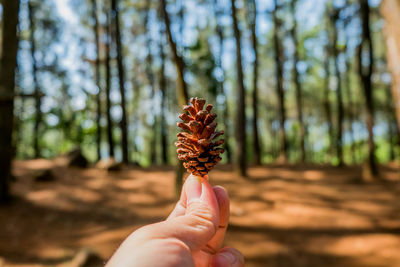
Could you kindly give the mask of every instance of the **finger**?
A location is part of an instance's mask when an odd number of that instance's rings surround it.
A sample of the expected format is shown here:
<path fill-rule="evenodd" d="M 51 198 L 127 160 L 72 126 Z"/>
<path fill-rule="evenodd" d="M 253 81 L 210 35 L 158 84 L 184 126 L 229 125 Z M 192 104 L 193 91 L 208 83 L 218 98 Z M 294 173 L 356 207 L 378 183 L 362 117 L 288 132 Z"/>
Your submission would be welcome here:
<path fill-rule="evenodd" d="M 245 263 L 243 255 L 236 249 L 234 248 L 227 247 L 222 249 L 217 253 L 217 254 L 212 257 L 211 263 L 211 267 L 243 267 Z"/>
<path fill-rule="evenodd" d="M 184 188 L 187 197 L 186 208 L 186 212 L 184 216 L 179 216 L 165 222 L 170 224 L 170 234 L 183 242 L 193 251 L 201 248 L 205 246 L 215 234 L 219 224 L 219 215 L 218 202 L 211 186 L 205 178 L 190 175 L 185 183 Z"/>
<path fill-rule="evenodd" d="M 209 242 L 201 250 L 194 253 L 192 255 L 195 262 L 196 266 L 209 266 L 209 263 L 212 256 L 217 253 L 223 242 L 229 218 L 229 199 L 228 195 L 226 191 L 223 187 L 219 186 L 215 186 L 213 189 L 218 202 L 219 211 L 220 215 L 220 219 L 218 228 L 215 234 Z"/>
<path fill-rule="evenodd" d="M 186 207 L 187 199 L 186 192 L 184 188 L 185 184 L 184 183 L 183 189 L 182 187 L 180 198 L 177 203 L 174 209 L 170 214 L 166 220 L 170 220 L 171 219 L 179 216 L 183 216 L 186 212 Z M 186 184 L 186 181 L 185 182 Z"/>
<path fill-rule="evenodd" d="M 217 199 L 218 203 L 220 218 L 219 224 L 216 233 L 213 237 L 207 244 L 205 248 L 207 250 L 208 248 L 210 254 L 215 254 L 221 246 L 223 242 L 228 224 L 230 211 L 229 210 L 229 197 L 226 190 L 223 187 L 219 186 L 214 186 L 213 190 Z"/>
<path fill-rule="evenodd" d="M 228 194 L 225 188 L 221 186 L 214 186 L 213 189 L 215 195 L 217 199 L 220 215 L 220 219 L 219 226 L 224 226 L 224 228 L 226 228 L 229 220 L 230 208 L 230 203 Z"/>

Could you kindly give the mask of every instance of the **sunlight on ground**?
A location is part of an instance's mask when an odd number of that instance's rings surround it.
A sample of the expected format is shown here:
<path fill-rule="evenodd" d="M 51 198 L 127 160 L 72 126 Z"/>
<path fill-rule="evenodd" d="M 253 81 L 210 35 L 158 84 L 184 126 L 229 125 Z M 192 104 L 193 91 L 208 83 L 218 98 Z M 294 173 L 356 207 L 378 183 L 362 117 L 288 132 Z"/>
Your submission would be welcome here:
<path fill-rule="evenodd" d="M 225 165 L 210 174 L 212 184 L 220 184 L 227 188 L 231 199 L 231 221 L 225 244 L 239 248 L 246 257 L 248 266 L 400 266 L 400 183 L 373 183 L 367 184 L 353 183 L 361 171 L 359 167 L 348 167 L 342 170 L 320 166 L 298 167 L 272 166 L 251 168 L 249 179 L 239 178 Z M 5 258 L 7 266 L 55 266 L 72 257 L 83 248 L 91 248 L 104 262 L 126 236 L 140 226 L 164 219 L 174 206 L 174 174 L 172 169 L 155 169 L 151 171 L 138 168 L 109 173 L 105 171 L 92 168 L 82 170 L 63 168 L 49 160 L 15 162 L 15 174 L 18 181 L 12 186 L 18 197 L 10 206 L 1 207 L 0 212 L 3 227 L 0 231 L 0 238 L 8 241 L 0 243 L 0 258 Z M 32 171 L 52 167 L 57 179 L 52 182 L 33 182 Z M 384 169 L 387 179 L 395 180 L 400 166 L 390 166 Z"/>

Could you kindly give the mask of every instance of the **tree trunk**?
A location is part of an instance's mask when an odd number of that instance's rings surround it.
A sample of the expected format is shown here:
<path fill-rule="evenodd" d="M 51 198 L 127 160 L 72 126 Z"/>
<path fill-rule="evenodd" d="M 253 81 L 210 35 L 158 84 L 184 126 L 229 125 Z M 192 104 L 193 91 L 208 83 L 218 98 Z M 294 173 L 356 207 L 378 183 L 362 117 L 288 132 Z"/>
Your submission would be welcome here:
<path fill-rule="evenodd" d="M 276 77 L 276 88 L 278 97 L 279 113 L 280 130 L 279 134 L 280 140 L 280 159 L 278 159 L 282 162 L 287 162 L 288 158 L 288 152 L 287 141 L 285 131 L 286 110 L 285 109 L 284 98 L 285 98 L 283 86 L 283 57 L 281 47 L 281 42 L 279 36 L 279 31 L 281 22 L 278 20 L 277 13 L 279 9 L 278 5 L 277 0 L 274 0 L 274 9 L 272 13 L 274 26 L 273 32 L 274 44 L 275 57 Z"/>
<path fill-rule="evenodd" d="M 117 53 L 117 60 L 118 72 L 119 84 L 121 99 L 121 105 L 122 115 L 120 124 L 122 139 L 122 144 L 121 142 L 122 150 L 122 160 L 125 164 L 129 162 L 128 146 L 127 120 L 128 122 L 126 109 L 125 90 L 125 75 L 123 63 L 122 46 L 119 18 L 119 10 L 117 4 L 117 0 L 112 0 L 111 3 L 112 7 L 112 12 L 113 24 L 115 31 L 115 41 Z"/>
<path fill-rule="evenodd" d="M 17 54 L 18 44 L 17 31 L 19 8 L 19 1 L 16 0 L 12 1 L 2 1 L 3 14 L 2 25 L 1 35 L 2 33 L 2 38 L 0 66 L 0 202 L 6 202 L 9 198 L 9 182 L 11 178 L 11 163 L 13 151 L 12 145 L 13 119 L 15 80 L 15 70 L 17 66 Z"/>
<path fill-rule="evenodd" d="M 351 153 L 352 163 L 355 164 L 357 160 L 356 159 L 356 145 L 355 134 L 353 124 L 355 120 L 355 115 L 353 97 L 351 85 L 350 76 L 352 70 L 351 65 L 351 51 L 348 45 L 346 45 L 346 50 L 344 55 L 345 57 L 345 61 L 346 71 L 344 79 L 345 85 L 344 87 L 346 95 L 347 101 L 347 112 L 351 142 Z M 352 20 L 348 19 L 344 21 L 344 31 L 348 26 L 351 21 Z M 349 33 L 348 35 L 346 32 L 345 39 L 346 44 L 348 44 L 350 39 Z M 346 5 L 350 5 L 350 1 L 346 0 Z"/>
<path fill-rule="evenodd" d="M 179 38 L 180 39 L 176 38 L 181 44 L 184 42 L 184 32 L 185 14 L 185 0 L 180 0 L 175 2 L 177 3 L 175 4 L 179 5 L 178 17 L 179 21 Z M 183 54 L 184 51 L 183 50 L 179 51 Z"/>
<path fill-rule="evenodd" d="M 32 73 L 34 89 L 35 109 L 35 115 L 36 113 L 34 125 L 33 139 L 34 157 L 38 158 L 41 156 L 39 144 L 40 128 L 42 122 L 41 101 L 40 91 L 39 84 L 37 78 L 37 63 L 35 55 L 36 53 L 36 45 L 34 36 L 36 28 L 34 18 L 35 20 L 35 8 L 30 0 L 28 3 L 29 14 L 30 30 L 30 37 L 32 64 Z"/>
<path fill-rule="evenodd" d="M 332 117 L 332 112 L 330 102 L 330 73 L 331 45 L 332 41 L 331 40 L 330 20 L 329 19 L 330 15 L 330 11 L 331 1 L 328 1 L 325 8 L 325 15 L 326 19 L 325 23 L 325 27 L 327 35 L 327 39 L 325 47 L 324 69 L 325 73 L 324 82 L 323 108 L 325 113 L 326 119 L 328 126 L 328 136 L 327 157 L 327 161 L 331 162 L 332 149 L 333 151 L 334 135 Z"/>
<path fill-rule="evenodd" d="M 236 45 L 236 66 L 238 98 L 237 103 L 237 122 L 236 126 L 237 150 L 237 165 L 239 172 L 241 176 L 246 177 L 247 175 L 247 166 L 246 143 L 246 134 L 245 130 L 246 126 L 245 107 L 245 95 L 244 78 L 242 66 L 241 45 L 241 34 L 239 29 L 236 11 L 235 0 L 231 0 L 233 28 L 235 41 Z"/>
<path fill-rule="evenodd" d="M 293 18 L 293 26 L 290 31 L 295 51 L 294 52 L 294 56 L 293 77 L 296 90 L 296 96 L 297 118 L 300 127 L 299 132 L 300 144 L 301 158 L 301 162 L 305 162 L 306 157 L 305 144 L 305 128 L 303 119 L 302 96 L 302 88 L 299 73 L 297 69 L 297 65 L 299 61 L 299 52 L 298 45 L 299 47 L 297 36 L 297 23 L 295 15 L 296 10 L 297 0 L 293 0 L 291 3 L 291 11 Z"/>
<path fill-rule="evenodd" d="M 372 82 L 371 78 L 373 70 L 374 61 L 373 52 L 373 47 L 370 30 L 369 19 L 370 8 L 369 7 L 368 0 L 360 0 L 360 10 L 362 25 L 362 38 L 361 43 L 358 48 L 358 60 L 359 74 L 364 92 L 366 101 L 367 118 L 368 140 L 368 148 L 369 152 L 368 159 L 368 166 L 372 175 L 376 177 L 378 175 L 378 171 L 375 158 L 375 149 L 373 129 L 374 125 L 374 108 L 372 88 Z M 363 61 L 363 55 L 366 51 L 368 55 L 367 63 Z"/>
<path fill-rule="evenodd" d="M 107 131 L 107 139 L 109 150 L 109 156 L 114 158 L 114 150 L 113 129 L 113 125 L 111 115 L 111 101 L 110 97 L 111 87 L 111 77 L 110 60 L 110 56 L 111 34 L 111 23 L 109 15 L 109 11 L 106 7 L 105 11 L 106 13 L 106 21 L 105 32 L 106 36 L 105 41 L 105 54 L 106 58 L 105 62 L 106 74 L 106 109 Z"/>
<path fill-rule="evenodd" d="M 336 87 L 337 109 L 338 116 L 337 114 L 337 123 L 336 148 L 336 156 L 338 160 L 338 165 L 341 166 L 343 165 L 343 126 L 344 114 L 342 94 L 341 83 L 341 76 L 339 67 L 338 52 L 337 44 L 338 34 L 337 26 L 336 24 L 339 17 L 339 10 L 335 9 L 332 15 L 333 40 L 333 42 L 331 47 L 333 56 L 335 61 L 335 65 Z"/>
<path fill-rule="evenodd" d="M 166 9 L 166 0 L 160 0 L 162 16 L 164 20 L 167 35 L 172 54 L 173 54 L 174 63 L 175 63 L 177 71 L 177 88 L 178 102 L 181 107 L 187 104 L 189 98 L 187 89 L 187 85 L 184 79 L 185 65 L 183 58 L 178 54 L 177 47 L 172 35 L 170 27 L 170 21 L 168 13 Z"/>
<path fill-rule="evenodd" d="M 218 6 L 218 1 L 214 0 L 214 13 L 217 21 L 216 24 L 216 32 L 218 37 L 219 45 L 219 50 L 216 62 L 216 67 L 221 70 L 222 76 L 220 80 L 218 80 L 219 93 L 224 97 L 224 101 L 222 105 L 223 113 L 223 119 L 225 128 L 224 131 L 225 139 L 224 148 L 226 152 L 227 158 L 227 163 L 232 163 L 232 151 L 230 145 L 229 146 L 230 133 L 228 125 L 229 118 L 228 115 L 229 113 L 227 99 L 227 94 L 225 90 L 224 82 L 225 78 L 225 72 L 222 65 L 222 55 L 224 40 L 224 35 L 222 27 L 219 20 L 220 16 L 222 15 Z"/>
<path fill-rule="evenodd" d="M 166 90 L 167 84 L 165 74 L 165 64 L 164 43 L 160 40 L 159 47 L 160 51 L 160 55 L 161 65 L 159 75 L 159 88 L 161 92 L 161 108 L 160 121 L 161 131 L 160 129 L 161 137 L 161 154 L 162 164 L 168 164 L 168 135 L 167 137 L 168 131 L 166 122 L 166 118 L 165 118 L 167 110 L 166 107 Z M 162 32 L 160 34 L 161 36 L 165 34 L 166 33 Z"/>
<path fill-rule="evenodd" d="M 97 154 L 97 160 L 101 160 L 101 127 L 100 123 L 101 119 L 101 97 L 100 74 L 100 60 L 99 37 L 99 28 L 97 16 L 97 5 L 96 0 L 92 0 L 92 17 L 94 21 L 93 29 L 95 37 L 96 54 L 95 71 L 95 82 L 98 89 L 98 92 L 96 96 L 97 111 L 96 118 L 97 132 L 96 132 Z"/>
<path fill-rule="evenodd" d="M 351 156 L 353 165 L 356 161 L 356 157 L 355 156 L 356 152 L 356 148 L 355 143 L 356 142 L 355 137 L 353 126 L 353 122 L 355 121 L 354 117 L 354 113 L 353 104 L 354 106 L 351 90 L 350 75 L 351 69 L 349 55 L 345 55 L 346 57 L 346 63 L 345 86 L 347 102 L 347 112 L 349 124 L 349 128 L 351 140 Z"/>
<path fill-rule="evenodd" d="M 325 53 L 324 68 L 325 72 L 324 83 L 324 90 L 323 109 L 324 109 L 327 122 L 328 126 L 328 133 L 329 137 L 328 138 L 328 146 L 327 153 L 330 155 L 332 152 L 333 138 L 334 140 L 333 133 L 332 113 L 331 109 L 329 97 L 330 93 L 329 82 L 330 84 L 330 70 L 329 66 L 330 58 L 330 49 L 329 44 L 326 44 Z"/>
<path fill-rule="evenodd" d="M 252 119 L 253 137 L 253 143 L 254 161 L 256 165 L 261 165 L 261 147 L 259 138 L 258 123 L 258 48 L 258 43 L 256 31 L 257 15 L 257 8 L 255 0 L 248 0 L 248 19 L 251 32 L 251 41 L 252 47 L 254 54 L 253 71 L 253 75 L 252 86 L 253 86 L 252 97 L 253 121 Z"/>
<path fill-rule="evenodd" d="M 189 99 L 187 89 L 187 85 L 184 79 L 185 67 L 185 63 L 182 57 L 178 53 L 176 44 L 173 38 L 170 26 L 170 22 L 169 15 L 166 9 L 166 0 L 160 0 L 160 7 L 165 26 L 168 39 L 171 50 L 176 67 L 177 73 L 177 90 L 178 104 L 182 107 L 187 104 Z M 182 178 L 185 170 L 182 164 L 179 161 L 176 170 L 176 177 L 175 181 L 176 189 L 176 195 L 179 196 L 183 182 Z"/>
<path fill-rule="evenodd" d="M 392 75 L 392 84 L 391 88 L 397 120 L 397 125 L 398 133 L 400 133 L 400 26 L 400 1 L 396 0 L 382 0 L 381 7 L 381 13 L 385 21 L 384 31 L 387 57 L 388 67 Z"/>
<path fill-rule="evenodd" d="M 396 143 L 400 141 L 400 136 L 395 125 L 394 125 L 396 120 L 395 115 L 395 111 L 393 105 L 393 100 L 391 96 L 390 88 L 389 87 L 386 91 L 387 105 L 387 115 L 388 139 L 390 150 L 390 157 L 389 157 L 391 161 L 394 161 L 396 157 L 395 153 L 395 149 L 398 144 L 399 143 Z"/>
<path fill-rule="evenodd" d="M 146 45 L 147 49 L 146 62 L 145 70 L 148 82 L 151 88 L 151 97 L 152 105 L 156 106 L 155 90 L 154 81 L 154 77 L 152 69 L 153 63 L 153 59 L 151 51 L 151 43 L 150 26 L 148 25 L 149 21 L 149 14 L 150 10 L 151 0 L 146 0 L 145 12 L 144 23 L 146 34 L 145 39 L 146 37 Z M 157 144 L 156 146 L 157 140 L 157 116 L 154 110 L 152 110 L 153 123 L 152 124 L 152 131 L 150 141 L 150 161 L 152 165 L 156 164 L 157 156 Z"/>

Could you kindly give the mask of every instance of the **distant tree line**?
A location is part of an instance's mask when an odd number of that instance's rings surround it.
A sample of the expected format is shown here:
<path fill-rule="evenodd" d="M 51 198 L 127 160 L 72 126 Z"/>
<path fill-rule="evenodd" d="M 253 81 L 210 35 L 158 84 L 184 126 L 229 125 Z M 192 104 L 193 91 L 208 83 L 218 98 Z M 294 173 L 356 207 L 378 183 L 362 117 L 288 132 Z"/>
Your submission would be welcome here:
<path fill-rule="evenodd" d="M 138 1 L 94 0 L 69 2 L 77 21 L 62 19 L 53 12 L 61 7 L 53 0 L 28 0 L 24 1 L 3 1 L 1 17 L 0 110 L 0 197 L 7 199 L 12 158 L 29 158 L 52 157 L 78 146 L 93 161 L 111 157 L 128 164 L 133 163 L 145 166 L 159 164 L 176 164 L 174 148 L 176 115 L 192 96 L 204 97 L 217 107 L 219 127 L 224 130 L 226 139 L 224 161 L 235 165 L 242 176 L 246 177 L 248 164 L 259 165 L 271 162 L 288 163 L 325 163 L 338 165 L 366 163 L 373 177 L 379 177 L 377 164 L 400 158 L 400 100 L 398 62 L 400 43 L 398 28 L 400 12 L 399 3 L 393 0 L 383 0 L 380 6 L 371 6 L 367 0 L 347 0 L 340 4 L 331 0 L 321 2 L 321 14 L 313 14 L 319 23 L 307 24 L 309 0 L 271 0 L 267 6 L 256 0 L 222 0 L 192 1 L 143 0 Z M 179 189 L 184 168 L 178 163 L 176 182 Z"/>

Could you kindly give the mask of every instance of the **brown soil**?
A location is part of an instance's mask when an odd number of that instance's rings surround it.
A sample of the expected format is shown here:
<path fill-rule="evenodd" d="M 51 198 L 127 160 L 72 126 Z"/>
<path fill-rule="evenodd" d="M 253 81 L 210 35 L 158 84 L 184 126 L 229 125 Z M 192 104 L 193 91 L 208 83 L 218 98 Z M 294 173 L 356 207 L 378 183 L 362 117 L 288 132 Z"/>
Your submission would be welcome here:
<path fill-rule="evenodd" d="M 230 166 L 222 166 L 210 174 L 212 184 L 219 184 L 227 188 L 231 198 L 231 214 L 230 225 L 226 239 L 226 245 L 237 247 L 245 256 L 248 266 L 400 266 L 400 182 L 400 166 L 395 164 L 380 167 L 386 182 L 360 183 L 361 167 L 346 167 L 342 169 L 324 166 L 291 166 L 273 165 L 249 169 L 249 179 L 238 178 Z M 14 171 L 17 180 L 12 187 L 15 197 L 12 203 L 0 207 L 0 265 L 11 266 L 59 266 L 75 256 L 83 248 L 91 250 L 96 256 L 90 266 L 101 266 L 130 232 L 143 225 L 164 219 L 174 206 L 174 171 L 169 167 L 145 169 L 137 168 L 108 173 L 95 168 L 79 169 L 58 167 L 55 161 L 41 160 L 15 162 Z M 32 174 L 35 169 L 54 168 L 55 181 L 45 182 L 35 182 Z"/>

